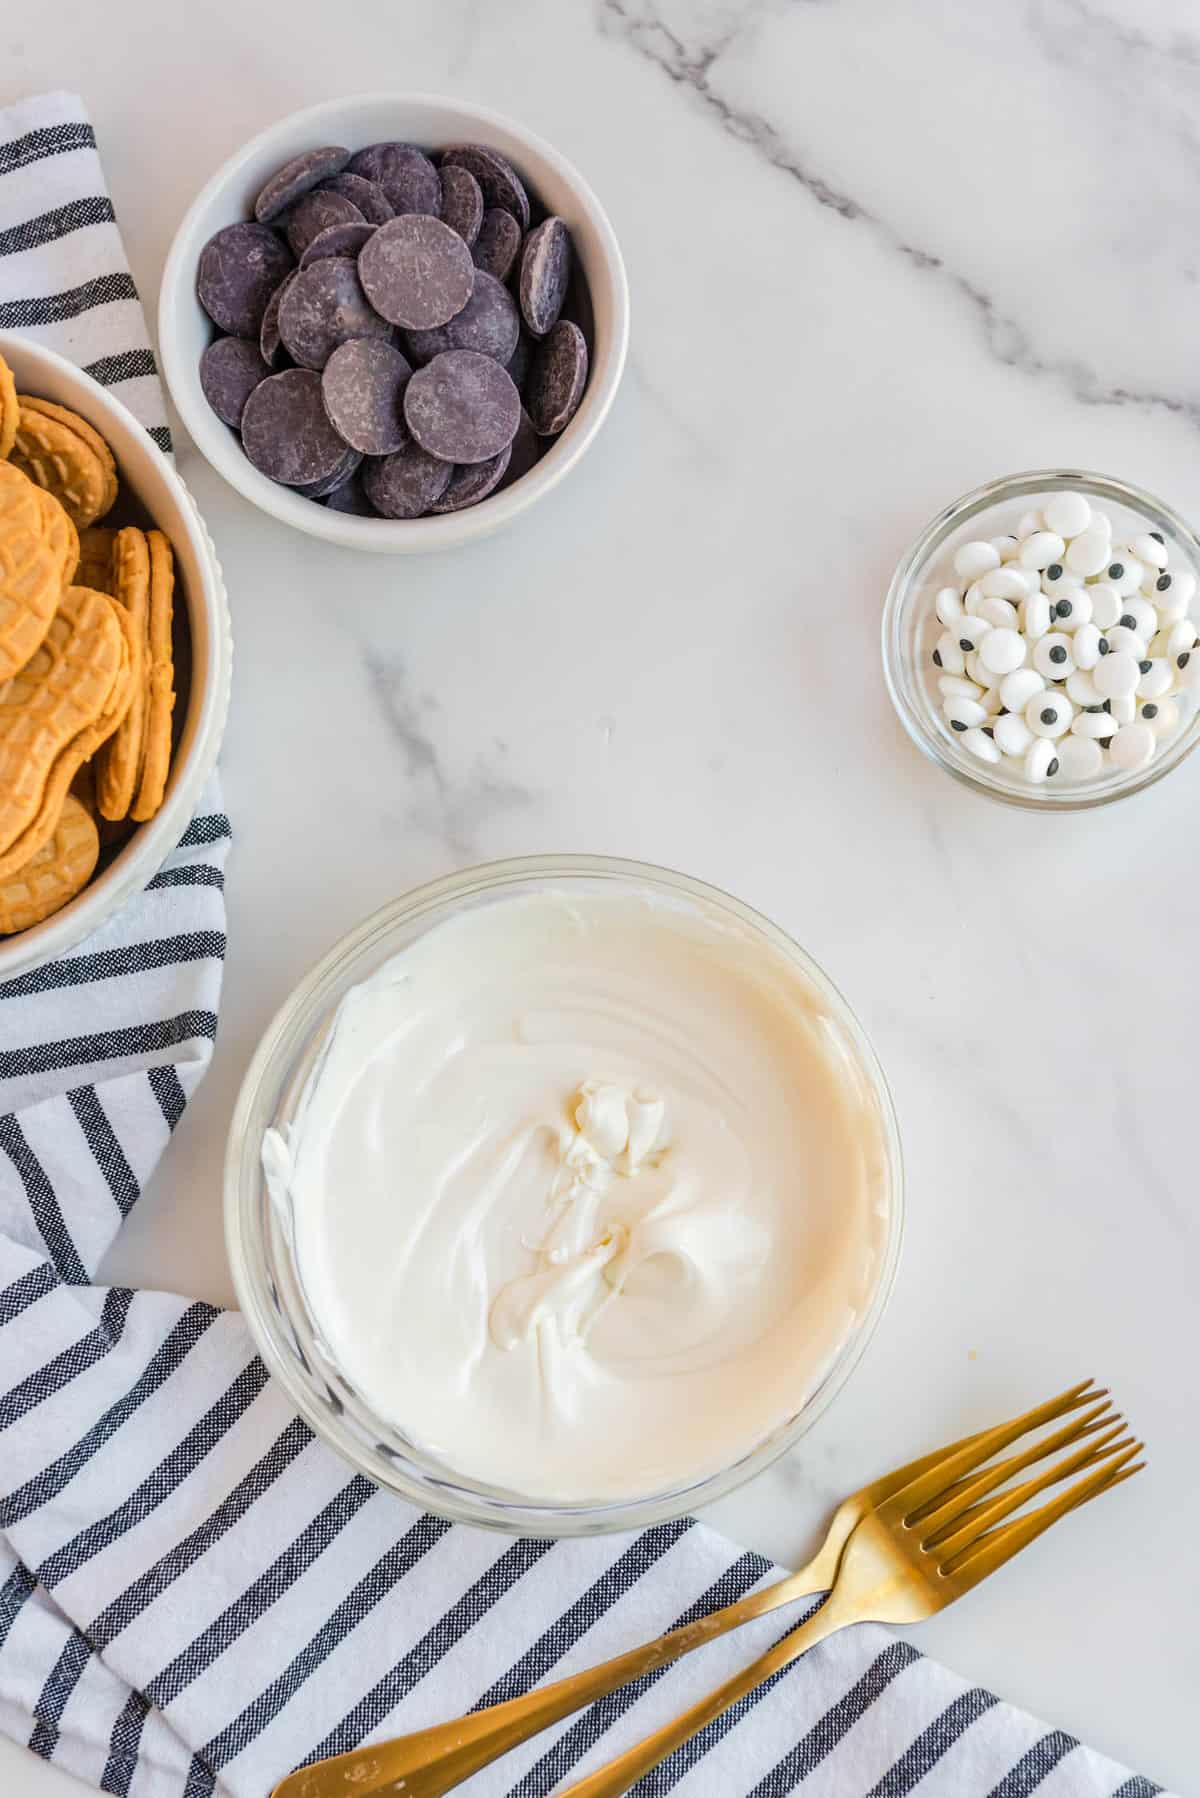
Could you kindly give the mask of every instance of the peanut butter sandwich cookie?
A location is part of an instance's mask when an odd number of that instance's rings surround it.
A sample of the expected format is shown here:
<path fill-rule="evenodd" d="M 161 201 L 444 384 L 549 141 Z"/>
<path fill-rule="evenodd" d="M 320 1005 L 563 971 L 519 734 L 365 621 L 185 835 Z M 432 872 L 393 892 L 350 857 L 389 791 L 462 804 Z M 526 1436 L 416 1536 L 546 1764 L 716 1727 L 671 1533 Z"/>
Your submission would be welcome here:
<path fill-rule="evenodd" d="M 53 520 L 43 506 L 41 493 L 13 462 L 0 462 L 0 681 L 10 680 L 31 660 L 48 634 L 63 588 L 63 545 L 55 539 Z"/>
<path fill-rule="evenodd" d="M 14 376 L 4 358 L 0 355 L 0 460 L 7 460 L 15 444 L 19 413 L 19 404 Z"/>
<path fill-rule="evenodd" d="M 0 881 L 0 935 L 11 934 L 30 928 L 61 909 L 83 890 L 96 868 L 100 846 L 97 828 L 84 803 L 68 794 L 51 836 L 23 867 Z"/>
<path fill-rule="evenodd" d="M 29 664 L 0 689 L 0 880 L 22 868 L 52 835 L 76 771 L 118 726 L 130 702 L 133 687 L 129 643 L 116 602 L 86 588 L 70 588 L 63 596 L 45 640 Z"/>
<path fill-rule="evenodd" d="M 145 822 L 154 817 L 162 805 L 171 758 L 173 709 L 175 701 L 172 635 L 174 579 L 174 562 L 171 544 L 162 532 L 152 530 L 147 533 L 150 555 L 147 698 L 141 768 L 137 795 L 129 813 L 136 822 Z"/>
<path fill-rule="evenodd" d="M 35 483 L 59 499 L 78 530 L 94 524 L 112 508 L 118 489 L 115 459 L 106 442 L 91 425 L 74 413 L 56 404 L 26 395 L 20 395 L 16 437 L 10 460 Z"/>

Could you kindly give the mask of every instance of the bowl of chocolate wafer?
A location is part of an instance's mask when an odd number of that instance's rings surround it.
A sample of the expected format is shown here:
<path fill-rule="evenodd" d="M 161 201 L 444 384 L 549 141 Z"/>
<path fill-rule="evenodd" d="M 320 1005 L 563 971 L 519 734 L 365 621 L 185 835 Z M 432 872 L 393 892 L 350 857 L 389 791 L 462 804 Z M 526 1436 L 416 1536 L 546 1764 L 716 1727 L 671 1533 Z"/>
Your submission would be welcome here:
<path fill-rule="evenodd" d="M 99 928 L 158 871 L 181 837 L 216 758 L 228 707 L 232 653 L 227 601 L 215 552 L 195 505 L 164 454 L 134 417 L 88 375 L 40 345 L 0 332 L 0 981 L 57 957 Z"/>

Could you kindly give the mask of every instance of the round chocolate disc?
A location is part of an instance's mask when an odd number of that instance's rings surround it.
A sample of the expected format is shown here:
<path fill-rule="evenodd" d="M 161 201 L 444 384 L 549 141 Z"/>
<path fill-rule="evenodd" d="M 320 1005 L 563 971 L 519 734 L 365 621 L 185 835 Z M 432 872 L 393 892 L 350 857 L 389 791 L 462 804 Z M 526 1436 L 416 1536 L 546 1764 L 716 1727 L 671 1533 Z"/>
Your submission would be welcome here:
<path fill-rule="evenodd" d="M 557 321 L 566 296 L 571 270 L 571 243 L 567 227 L 560 218 L 551 216 L 527 235 L 522 253 L 519 283 L 520 308 L 526 325 L 534 337 L 545 337 Z"/>
<path fill-rule="evenodd" d="M 206 243 L 199 257 L 197 272 L 197 296 L 208 315 L 225 333 L 250 339 L 258 335 L 266 308 L 275 289 L 294 265 L 293 255 L 271 227 L 253 222 L 239 222 L 222 228 Z"/>
<path fill-rule="evenodd" d="M 378 184 L 346 169 L 321 183 L 322 190 L 340 194 L 355 205 L 369 224 L 382 224 L 395 215 L 395 210 Z"/>
<path fill-rule="evenodd" d="M 506 490 L 531 470 L 540 459 L 546 447 L 544 440 L 536 433 L 527 413 L 522 409 L 519 426 L 511 447 L 511 456 L 498 490 Z"/>
<path fill-rule="evenodd" d="M 385 142 L 370 146 L 350 158 L 349 169 L 378 185 L 398 215 L 412 213 L 439 216 L 441 211 L 441 187 L 437 170 L 423 151 L 411 144 L 400 142 Z"/>
<path fill-rule="evenodd" d="M 578 326 L 567 320 L 561 319 L 539 344 L 533 357 L 526 390 L 526 406 L 534 429 L 542 436 L 555 436 L 564 429 L 578 408 L 587 381 L 588 357 L 586 342 Z"/>
<path fill-rule="evenodd" d="M 521 246 L 522 236 L 520 225 L 511 213 L 498 207 L 485 211 L 477 238 L 472 247 L 472 257 L 477 267 L 486 271 L 502 282 L 507 280 Z"/>
<path fill-rule="evenodd" d="M 400 448 L 408 436 L 403 417 L 403 391 L 413 371 L 409 362 L 392 344 L 373 338 L 361 338 L 346 342 L 334 351 L 325 365 L 322 377 L 322 389 L 327 415 L 345 442 L 365 454 L 384 457 Z"/>
<path fill-rule="evenodd" d="M 430 510 L 436 514 L 458 511 L 473 505 L 485 498 L 497 488 L 508 466 L 512 452 L 511 444 L 489 461 L 456 467 L 443 496 Z"/>
<path fill-rule="evenodd" d="M 426 332 L 414 331 L 406 333 L 406 341 L 415 360 L 420 364 L 428 363 L 436 355 L 452 349 L 471 349 L 493 357 L 506 366 L 518 345 L 521 324 L 516 304 L 507 288 L 482 269 L 476 269 L 473 293 L 466 305 L 446 324 Z"/>
<path fill-rule="evenodd" d="M 350 151 L 340 146 L 327 146 L 302 153 L 286 164 L 271 177 L 258 194 L 254 208 L 255 218 L 260 222 L 269 222 L 328 177 L 336 175 L 349 161 Z"/>
<path fill-rule="evenodd" d="M 222 421 L 236 429 L 240 427 L 245 404 L 255 387 L 272 373 L 269 364 L 263 357 L 257 341 L 224 336 L 210 344 L 202 354 L 199 371 L 202 389 L 212 409 Z"/>
<path fill-rule="evenodd" d="M 282 347 L 278 324 L 279 310 L 283 295 L 297 271 L 293 269 L 278 286 L 270 298 L 261 324 L 259 338 L 261 354 L 273 369 L 277 365 Z"/>
<path fill-rule="evenodd" d="M 405 423 L 416 442 L 432 455 L 452 463 L 478 463 L 495 457 L 512 442 L 520 419 L 520 399 L 509 375 L 495 359 L 472 350 L 453 350 L 439 355 L 412 376 L 404 392 Z"/>
<path fill-rule="evenodd" d="M 442 199 L 442 218 L 449 227 L 457 232 L 469 246 L 473 245 L 478 235 L 484 212 L 482 192 L 477 181 L 469 171 L 456 165 L 446 165 L 439 171 Z"/>
<path fill-rule="evenodd" d="M 371 306 L 363 290 L 354 260 L 337 257 L 318 260 L 297 273 L 280 303 L 279 326 L 283 344 L 296 362 L 310 369 L 322 369 L 331 354 L 341 344 L 355 338 L 376 337 L 391 340 L 392 329 Z"/>
<path fill-rule="evenodd" d="M 468 143 L 449 146 L 442 154 L 442 165 L 462 166 L 473 174 L 481 189 L 486 206 L 501 208 L 511 213 L 517 219 L 523 233 L 529 227 L 530 207 L 527 191 L 512 165 L 500 154 L 485 144 Z"/>
<path fill-rule="evenodd" d="M 248 399 L 242 418 L 242 439 L 247 457 L 256 468 L 277 482 L 294 487 L 316 484 L 346 466 L 347 447 L 329 422 L 322 399 L 320 376 L 314 371 L 296 367 L 271 376 L 258 385 Z"/>
<path fill-rule="evenodd" d="M 400 450 L 384 458 L 368 460 L 364 466 L 363 483 L 366 496 L 378 513 L 391 519 L 412 519 L 422 516 L 445 492 L 453 472 L 451 465 L 428 454 L 410 440 Z"/>
<path fill-rule="evenodd" d="M 359 256 L 359 274 L 369 300 L 381 317 L 410 330 L 426 330 L 446 323 L 465 306 L 473 291 L 475 274 L 471 253 L 460 236 L 436 217 L 407 213 L 379 227 Z"/>
<path fill-rule="evenodd" d="M 505 366 L 519 391 L 523 393 L 528 375 L 534 344 L 527 331 L 522 328 L 516 347 Z"/>
<path fill-rule="evenodd" d="M 313 262 L 329 257 L 342 256 L 356 259 L 363 246 L 373 233 L 375 227 L 367 223 L 358 224 L 348 223 L 327 227 L 312 240 L 301 256 L 299 267 L 303 270 Z"/>
<path fill-rule="evenodd" d="M 357 516 L 376 517 L 377 513 L 366 494 L 360 468 L 344 483 L 332 490 L 325 499 L 326 509 Z"/>
<path fill-rule="evenodd" d="M 327 475 L 313 482 L 298 486 L 294 490 L 303 496 L 314 500 L 323 499 L 346 484 L 359 469 L 364 459 L 361 453 L 347 448 L 341 462 Z"/>
<path fill-rule="evenodd" d="M 343 224 L 361 224 L 367 222 L 355 204 L 340 194 L 318 189 L 304 196 L 290 215 L 287 224 L 288 241 L 296 257 L 300 259 L 316 237 L 331 226 Z"/>

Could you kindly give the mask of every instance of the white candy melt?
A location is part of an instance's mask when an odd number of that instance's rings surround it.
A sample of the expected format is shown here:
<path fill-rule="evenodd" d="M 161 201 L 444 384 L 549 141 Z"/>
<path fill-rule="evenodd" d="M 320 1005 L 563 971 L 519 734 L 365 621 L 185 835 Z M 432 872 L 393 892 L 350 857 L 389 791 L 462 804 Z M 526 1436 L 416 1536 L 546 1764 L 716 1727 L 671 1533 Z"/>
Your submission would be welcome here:
<path fill-rule="evenodd" d="M 979 650 L 980 660 L 987 669 L 1002 676 L 1018 670 L 1027 658 L 1027 645 L 1020 632 L 1014 628 L 994 628 L 984 638 Z"/>
<path fill-rule="evenodd" d="M 954 571 L 965 581 L 971 581 L 1000 566 L 1000 555 L 989 541 L 973 541 L 960 546 L 954 557 Z"/>
<path fill-rule="evenodd" d="M 1073 540 L 1066 551 L 1065 560 L 1068 568 L 1086 578 L 1100 573 L 1109 560 L 1110 539 L 1093 524 L 1089 529 Z"/>
<path fill-rule="evenodd" d="M 1089 526 L 1092 518 L 1092 509 L 1086 497 L 1080 494 L 1064 490 L 1051 498 L 1043 509 L 1043 517 L 1046 528 L 1064 539 L 1069 539 L 1079 535 Z"/>

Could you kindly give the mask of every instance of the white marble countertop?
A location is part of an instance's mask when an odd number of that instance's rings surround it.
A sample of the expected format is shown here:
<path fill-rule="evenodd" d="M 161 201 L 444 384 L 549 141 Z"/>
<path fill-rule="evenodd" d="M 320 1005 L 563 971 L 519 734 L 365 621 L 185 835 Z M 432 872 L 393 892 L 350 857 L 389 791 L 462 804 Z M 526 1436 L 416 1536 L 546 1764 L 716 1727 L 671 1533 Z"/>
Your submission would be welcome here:
<path fill-rule="evenodd" d="M 1012 812 L 965 792 L 915 754 L 890 711 L 877 662 L 878 615 L 891 564 L 935 509 L 975 482 L 1018 467 L 1074 463 L 1123 476 L 1200 516 L 1200 407 L 1195 200 L 1200 164 L 1200 26 L 1184 0 L 1030 0 L 1016 7 L 781 0 L 408 0 L 334 9 L 311 0 L 210 0 L 201 8 L 112 0 L 105 7 L 9 8 L 1 28 L 0 101 L 59 85 L 87 97 L 136 276 L 151 305 L 172 229 L 196 188 L 231 150 L 270 119 L 327 96 L 391 84 L 470 96 L 521 117 L 579 163 L 610 210 L 629 264 L 634 306 L 631 365 L 610 422 L 580 472 L 510 534 L 441 560 L 391 563 L 327 549 L 257 515 L 180 443 L 180 459 L 222 553 L 236 622 L 236 692 L 222 766 L 237 839 L 229 871 L 230 945 L 222 1027 L 215 1066 L 112 1260 L 119 1277 L 229 1298 L 219 1221 L 222 1144 L 239 1079 L 263 1025 L 310 962 L 365 913 L 413 883 L 484 858 L 553 848 L 644 856 L 716 881 L 772 915 L 826 966 L 862 1016 L 894 1085 L 909 1171 L 908 1234 L 895 1296 L 873 1348 L 835 1407 L 785 1461 L 715 1513 L 722 1527 L 786 1560 L 801 1555 L 833 1499 L 876 1471 L 1091 1373 L 1110 1382 L 1151 1449 L 1151 1472 L 1057 1530 L 995 1582 L 918 1633 L 922 1649 L 1182 1792 L 1197 1789 L 1196 1369 L 1198 1362 L 1194 1027 L 1200 757 L 1132 804 L 1058 820 Z M 74 1783 L 3 1744 L 0 1789 L 47 1798 Z"/>

